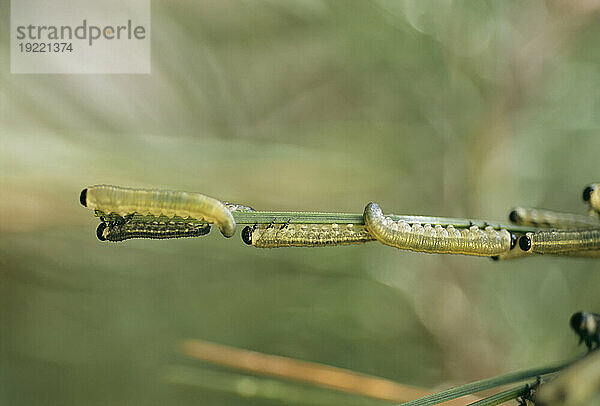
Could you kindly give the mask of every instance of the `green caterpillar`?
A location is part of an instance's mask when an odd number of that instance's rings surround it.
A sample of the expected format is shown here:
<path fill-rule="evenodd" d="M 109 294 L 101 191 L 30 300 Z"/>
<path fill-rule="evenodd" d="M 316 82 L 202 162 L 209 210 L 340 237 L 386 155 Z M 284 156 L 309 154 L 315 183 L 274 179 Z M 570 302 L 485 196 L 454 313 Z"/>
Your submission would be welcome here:
<path fill-rule="evenodd" d="M 383 215 L 381 208 L 375 203 L 369 203 L 364 210 L 364 220 L 366 227 L 370 234 L 383 244 L 402 249 L 420 252 L 433 253 L 458 254 L 482 256 L 493 256 L 505 253 L 510 250 L 513 239 L 510 232 L 504 229 L 496 230 L 489 226 L 482 230 L 476 226 L 459 230 L 450 225 L 445 228 L 439 225 L 426 224 L 423 226 L 419 223 L 411 225 L 401 220 L 397 222 Z"/>
<path fill-rule="evenodd" d="M 122 223 L 108 222 L 101 222 L 96 231 L 98 239 L 102 241 L 111 241 L 115 242 L 138 238 L 161 239 L 167 239 L 189 237 L 195 237 L 205 235 L 210 232 L 210 225 L 206 223 L 193 223 L 182 221 L 150 221 L 146 222 L 126 222 Z"/>
<path fill-rule="evenodd" d="M 344 225 L 334 224 L 275 224 L 263 225 L 247 226 L 242 231 L 242 239 L 246 244 L 261 248 L 294 247 L 311 247 L 356 244 L 375 240 L 368 232 L 363 225 L 349 224 Z"/>
<path fill-rule="evenodd" d="M 551 231 L 540 231 L 533 233 L 527 233 L 519 238 L 519 245 L 523 251 L 530 251 L 536 253 L 544 254 L 563 253 L 577 251 L 589 251 L 600 250 L 600 229 L 594 229 L 592 230 L 585 230 L 569 231 L 565 230 Z"/>
<path fill-rule="evenodd" d="M 509 220 L 515 224 L 527 226 L 562 229 L 577 229 L 600 228 L 600 221 L 594 217 L 554 211 L 542 209 L 517 207 L 512 210 L 509 216 Z"/>

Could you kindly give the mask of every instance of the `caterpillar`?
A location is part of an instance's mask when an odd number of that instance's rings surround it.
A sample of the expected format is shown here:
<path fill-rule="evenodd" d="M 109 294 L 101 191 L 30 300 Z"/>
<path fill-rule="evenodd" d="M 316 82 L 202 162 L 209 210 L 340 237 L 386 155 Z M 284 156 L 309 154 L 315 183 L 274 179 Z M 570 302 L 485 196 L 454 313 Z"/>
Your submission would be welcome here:
<path fill-rule="evenodd" d="M 144 189 L 135 189 L 105 185 L 98 185 L 83 189 L 80 195 L 80 202 L 84 206 L 107 215 L 114 214 L 122 217 L 136 213 L 143 215 L 165 216 L 170 218 L 175 216 L 213 223 L 217 226 L 225 237 L 231 237 L 235 231 L 236 224 L 231 212 L 224 204 L 217 200 L 201 194 L 175 191 Z"/>
<path fill-rule="evenodd" d="M 569 213 L 552 211 L 543 209 L 516 207 L 509 213 L 509 219 L 512 223 L 520 225 L 538 227 L 565 229 L 577 229 L 600 228 L 600 221 L 596 218 L 589 216 L 580 215 Z"/>
<path fill-rule="evenodd" d="M 111 241 L 116 242 L 136 238 L 165 239 L 202 236 L 210 233 L 210 225 L 206 223 L 202 223 L 163 221 L 153 221 L 149 222 L 124 222 L 126 223 L 104 222 L 100 223 L 96 231 L 98 239 L 102 241 Z"/>
<path fill-rule="evenodd" d="M 527 251 L 531 251 L 535 253 L 546 254 L 600 250 L 600 229 L 593 229 L 591 230 L 580 230 L 568 231 L 562 230 L 554 231 L 540 231 L 533 233 L 527 233 L 519 238 L 519 245 L 522 250 Z"/>
<path fill-rule="evenodd" d="M 333 224 L 260 224 L 262 225 L 247 226 L 241 231 L 242 239 L 246 244 L 261 248 L 294 247 L 312 247 L 357 244 L 375 240 L 368 232 L 363 225 L 349 224 L 345 225 Z"/>
<path fill-rule="evenodd" d="M 583 194 L 583 200 L 589 203 L 589 204 L 596 212 L 600 212 L 600 184 L 594 183 L 589 185 L 584 189 Z"/>
<path fill-rule="evenodd" d="M 580 336 L 580 345 L 583 341 L 591 352 L 594 343 L 596 348 L 600 347 L 600 314 L 584 312 L 580 311 L 573 314 L 570 320 L 570 325 L 575 332 Z"/>
<path fill-rule="evenodd" d="M 417 223 L 411 226 L 406 222 L 401 220 L 396 222 L 384 216 L 380 207 L 375 203 L 369 203 L 364 209 L 364 221 L 368 232 L 380 242 L 386 245 L 418 252 L 474 255 L 481 256 L 494 256 L 508 252 L 511 247 L 512 235 L 506 229 L 496 230 L 489 226 L 482 230 L 476 226 L 459 230 L 450 225 L 445 228 L 439 225 L 426 224 L 423 226 Z"/>

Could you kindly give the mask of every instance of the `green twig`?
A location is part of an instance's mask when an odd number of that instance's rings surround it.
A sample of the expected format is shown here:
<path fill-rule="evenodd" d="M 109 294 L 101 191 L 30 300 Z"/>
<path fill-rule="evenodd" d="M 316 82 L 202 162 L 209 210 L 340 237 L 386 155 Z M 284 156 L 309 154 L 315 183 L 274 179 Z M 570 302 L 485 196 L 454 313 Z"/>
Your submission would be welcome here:
<path fill-rule="evenodd" d="M 537 390 L 538 387 L 541 381 L 537 380 L 532 382 L 525 385 L 520 385 L 495 394 L 486 398 L 480 400 L 469 404 L 468 406 L 493 406 L 501 404 L 510 400 L 516 399 L 522 396 L 526 396 L 531 393 L 532 390 Z"/>
<path fill-rule="evenodd" d="M 557 372 L 569 365 L 575 361 L 569 361 L 564 363 L 557 365 L 515 372 L 466 384 L 436 393 L 408 402 L 402 403 L 401 406 L 426 406 L 433 405 L 485 390 L 520 381 L 533 377 L 541 376 Z"/>
<path fill-rule="evenodd" d="M 364 224 L 363 218 L 363 214 L 343 213 L 301 212 L 253 211 L 236 211 L 232 213 L 237 224 L 246 224 L 251 225 L 255 224 L 286 223 L 296 224 L 301 223 L 326 224 L 336 223 L 343 224 Z M 434 224 L 444 226 L 452 225 L 456 228 L 467 228 L 474 225 L 482 228 L 486 226 L 491 226 L 497 229 L 503 228 L 518 233 L 535 232 L 537 228 L 488 222 L 484 220 L 438 217 L 418 216 L 396 215 L 386 215 L 395 221 L 403 220 L 410 224 L 416 223 L 427 224 Z"/>
<path fill-rule="evenodd" d="M 351 224 L 364 225 L 363 215 L 351 213 L 306 212 L 290 211 L 244 211 L 240 210 L 231 212 L 237 224 L 244 225 L 279 223 L 302 224 Z M 475 225 L 480 228 L 491 226 L 496 229 L 503 228 L 516 233 L 536 232 L 540 230 L 533 227 L 515 225 L 511 224 L 494 223 L 479 219 L 472 219 L 439 217 L 387 214 L 394 221 L 403 220 L 410 224 L 419 223 L 446 226 L 452 225 L 456 228 L 467 228 Z M 159 220 L 170 221 L 170 217 L 162 216 L 157 217 L 142 215 L 136 213 L 126 220 L 136 222 L 143 222 Z M 106 214 L 96 210 L 94 215 L 110 220 L 123 221 L 120 216 L 112 214 Z M 205 220 L 187 219 L 178 218 L 180 220 L 195 223 L 205 223 Z"/>

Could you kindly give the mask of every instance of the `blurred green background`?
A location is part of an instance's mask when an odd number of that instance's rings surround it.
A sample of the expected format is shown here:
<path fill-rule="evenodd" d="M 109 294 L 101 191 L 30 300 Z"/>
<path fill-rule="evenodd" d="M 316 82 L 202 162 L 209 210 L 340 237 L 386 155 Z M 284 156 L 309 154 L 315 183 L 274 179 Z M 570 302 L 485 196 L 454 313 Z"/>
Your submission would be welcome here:
<path fill-rule="evenodd" d="M 201 371 L 212 366 L 184 358 L 178 351 L 180 339 L 195 338 L 337 366 L 431 389 L 561 360 L 583 352 L 567 322 L 574 310 L 600 311 L 598 261 L 579 259 L 536 258 L 500 263 L 481 258 L 407 253 L 374 243 L 349 247 L 258 250 L 214 231 L 199 239 L 102 243 L 95 236 L 96 219 L 77 202 L 81 188 L 99 183 L 193 191 L 267 210 L 308 210 L 361 212 L 367 202 L 378 201 L 386 212 L 504 220 L 514 205 L 543 207 L 586 213 L 580 194 L 587 183 L 600 180 L 600 26 L 598 1 L 323 1 L 319 0 L 152 2 L 152 75 L 11 75 L 8 44 L 9 2 L 1 1 L 0 146 L 0 403 L 13 405 L 262 404 L 265 400 L 199 386 L 182 385 L 167 378 L 170 367 L 185 366 Z"/>

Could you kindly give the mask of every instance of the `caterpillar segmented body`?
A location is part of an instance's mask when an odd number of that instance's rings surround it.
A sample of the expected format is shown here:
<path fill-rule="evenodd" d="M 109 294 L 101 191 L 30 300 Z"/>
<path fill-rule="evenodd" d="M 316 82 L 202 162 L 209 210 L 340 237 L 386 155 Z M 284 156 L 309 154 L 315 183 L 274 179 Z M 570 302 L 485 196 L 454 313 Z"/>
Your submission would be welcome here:
<path fill-rule="evenodd" d="M 594 183 L 589 185 L 584 189 L 583 194 L 583 200 L 589 203 L 589 204 L 596 212 L 600 212 L 600 184 Z"/>
<path fill-rule="evenodd" d="M 510 212 L 509 219 L 512 223 L 520 225 L 538 227 L 564 229 L 577 229 L 600 228 L 600 221 L 594 217 L 554 211 L 542 209 L 517 207 Z"/>
<path fill-rule="evenodd" d="M 208 234 L 210 231 L 210 225 L 206 223 L 179 222 L 167 221 L 149 221 L 147 222 L 124 222 L 126 223 L 102 222 L 97 229 L 97 236 L 99 240 L 115 242 L 138 238 L 159 239 L 168 239 L 190 237 L 196 237 Z"/>
<path fill-rule="evenodd" d="M 398 248 L 419 252 L 457 254 L 484 256 L 494 256 L 508 252 L 511 247 L 511 233 L 504 229 L 496 230 L 491 227 L 487 227 L 483 230 L 475 226 L 459 230 L 450 225 L 445 228 L 439 225 L 426 224 L 423 226 L 419 224 L 410 225 L 404 221 L 395 222 L 389 218 L 385 217 L 380 207 L 375 203 L 369 203 L 366 207 L 364 213 L 364 222 L 369 233 L 379 241 L 384 244 Z"/>
<path fill-rule="evenodd" d="M 107 215 L 114 214 L 124 217 L 136 213 L 143 215 L 189 218 L 215 224 L 224 236 L 231 237 L 235 231 L 236 224 L 231 212 L 224 204 L 217 200 L 201 194 L 176 191 L 144 189 L 135 189 L 104 185 L 90 186 L 81 192 L 80 199 L 81 204 L 93 210 L 99 211 Z"/>
<path fill-rule="evenodd" d="M 375 240 L 368 232 L 363 225 L 349 224 L 345 225 L 333 224 L 272 224 L 268 225 L 262 224 L 263 225 L 247 226 L 242 231 L 242 238 L 245 243 L 260 248 L 299 247 L 312 247 L 357 244 Z"/>
<path fill-rule="evenodd" d="M 548 254 L 572 252 L 600 250 L 600 229 L 589 230 L 567 231 L 563 230 L 553 231 L 540 231 L 533 233 L 527 233 L 519 239 L 519 245 L 522 250 L 542 254 Z"/>

